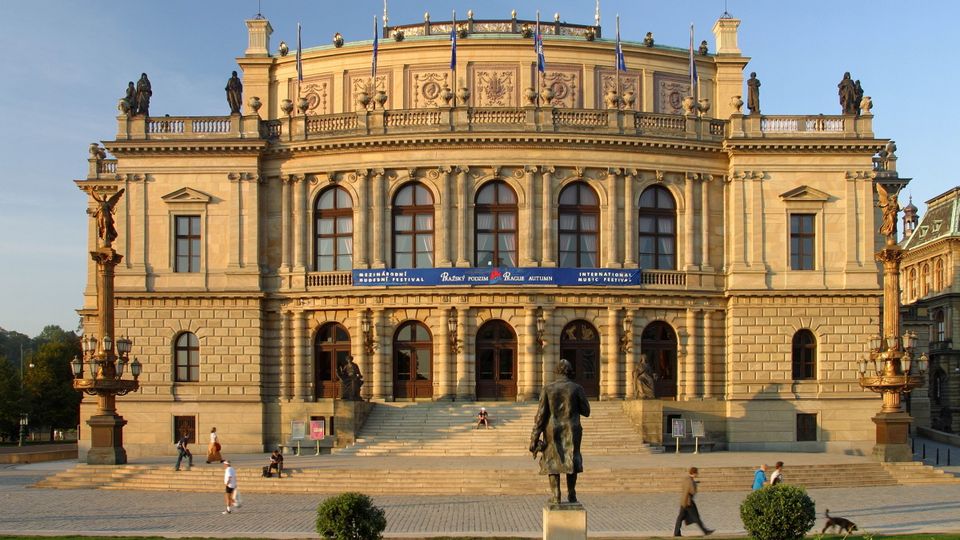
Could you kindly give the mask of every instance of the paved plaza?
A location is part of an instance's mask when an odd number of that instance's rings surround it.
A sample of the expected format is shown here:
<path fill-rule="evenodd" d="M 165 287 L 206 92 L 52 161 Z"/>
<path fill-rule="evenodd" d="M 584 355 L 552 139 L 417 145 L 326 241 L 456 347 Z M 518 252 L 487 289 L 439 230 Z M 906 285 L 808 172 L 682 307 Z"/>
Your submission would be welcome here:
<path fill-rule="evenodd" d="M 66 461 L 0 467 L 0 534 L 63 534 L 299 538 L 314 537 L 315 508 L 324 495 L 249 494 L 243 497 L 243 506 L 233 515 L 222 515 L 222 494 L 214 493 L 36 489 L 27 487 L 38 480 L 76 464 Z M 433 536 L 541 537 L 541 517 L 545 494 L 525 496 L 376 496 L 375 503 L 385 509 L 388 523 L 387 538 L 417 538 Z M 864 532 L 889 534 L 931 532 L 960 532 L 960 485 L 919 485 L 876 488 L 815 489 L 808 491 L 818 507 L 817 533 L 823 525 L 823 510 L 854 520 Z M 600 538 L 633 538 L 671 535 L 679 496 L 674 494 L 585 494 L 580 497 L 588 513 L 589 536 Z M 738 506 L 749 491 L 739 492 L 701 493 L 697 498 L 705 523 L 720 535 L 744 535 Z M 633 465 L 675 467 L 695 463 L 705 467 L 771 461 L 772 454 L 718 452 L 695 456 L 664 454 L 637 458 Z M 832 454 L 781 454 L 777 456 L 789 464 L 854 463 L 867 458 Z M 311 466 L 324 463 L 343 465 L 337 456 L 290 457 L 290 466 Z M 255 466 L 264 460 L 263 455 L 230 456 L 238 467 Z M 398 468 L 413 460 L 352 459 L 359 466 L 388 463 Z M 700 530 L 684 528 L 687 535 L 700 536 Z M 166 463 L 170 458 L 157 458 L 143 462 Z M 580 482 L 589 483 L 589 470 L 582 477 Z M 958 474 L 960 467 L 953 466 L 946 469 Z"/>

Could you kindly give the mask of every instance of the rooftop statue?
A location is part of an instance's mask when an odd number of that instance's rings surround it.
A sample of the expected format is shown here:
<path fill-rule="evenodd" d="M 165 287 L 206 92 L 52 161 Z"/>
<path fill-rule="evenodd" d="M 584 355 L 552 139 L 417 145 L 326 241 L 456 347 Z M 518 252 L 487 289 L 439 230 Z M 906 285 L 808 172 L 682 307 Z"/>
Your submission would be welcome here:
<path fill-rule="evenodd" d="M 91 195 L 98 204 L 96 210 L 92 210 L 88 209 L 88 213 L 96 220 L 98 233 L 98 237 L 103 240 L 103 247 L 111 247 L 112 243 L 118 236 L 113 215 L 115 212 L 115 207 L 125 190 L 121 188 L 118 192 L 109 197 L 105 194 L 98 196 L 97 192 L 91 192 Z"/>
<path fill-rule="evenodd" d="M 755 72 L 752 72 L 747 83 L 748 90 L 747 95 L 747 106 L 750 114 L 760 114 L 760 103 L 759 90 L 761 83 L 757 77 Z"/>
<path fill-rule="evenodd" d="M 124 97 L 121 101 L 125 104 L 125 108 L 121 107 L 122 111 L 132 116 L 136 114 L 136 89 L 133 82 L 129 80 Z"/>
<path fill-rule="evenodd" d="M 238 76 L 236 71 L 233 71 L 231 76 L 225 88 L 227 101 L 231 111 L 231 114 L 240 114 L 242 105 L 242 83 Z"/>
<path fill-rule="evenodd" d="M 861 109 L 864 96 L 864 91 L 861 85 L 860 80 L 856 80 L 854 84 L 855 88 L 855 109 L 858 116 L 861 114 Z"/>
<path fill-rule="evenodd" d="M 151 84 L 146 73 L 142 73 L 141 77 L 137 83 L 136 88 L 135 103 L 136 101 L 135 114 L 149 116 L 149 105 L 152 94 Z"/>
<path fill-rule="evenodd" d="M 577 503 L 575 487 L 578 473 L 583 472 L 582 456 L 580 450 L 582 435 L 580 416 L 588 417 L 591 411 L 583 387 L 571 380 L 574 372 L 569 360 L 561 359 L 557 368 L 558 379 L 542 388 L 529 448 L 535 459 L 540 452 L 540 474 L 549 476 L 552 503 L 560 503 L 560 474 L 566 474 L 568 502 Z"/>
<path fill-rule="evenodd" d="M 840 104 L 842 108 L 842 114 L 847 115 L 857 115 L 856 87 L 849 72 L 845 72 L 842 80 L 838 85 L 838 91 Z"/>

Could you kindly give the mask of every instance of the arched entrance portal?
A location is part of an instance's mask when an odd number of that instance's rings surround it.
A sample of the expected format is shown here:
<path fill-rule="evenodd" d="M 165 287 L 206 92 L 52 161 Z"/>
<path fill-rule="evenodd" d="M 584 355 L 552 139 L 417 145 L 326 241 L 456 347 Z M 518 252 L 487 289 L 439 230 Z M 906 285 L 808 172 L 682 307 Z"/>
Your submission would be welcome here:
<path fill-rule="evenodd" d="M 487 322 L 479 329 L 476 340 L 476 399 L 512 399 L 516 397 L 517 391 L 517 338 L 512 328 L 505 321 L 496 320 Z"/>
<path fill-rule="evenodd" d="M 654 393 L 656 398 L 677 398 L 677 357 L 678 345 L 676 333 L 670 325 L 661 321 L 656 321 L 646 326 L 642 332 L 641 341 L 641 352 L 647 355 L 654 372 Z"/>
<path fill-rule="evenodd" d="M 394 337 L 393 353 L 393 394 L 395 398 L 405 399 L 431 398 L 433 393 L 432 372 L 432 338 L 428 329 L 422 323 L 415 321 L 408 321 L 400 326 Z"/>
<path fill-rule="evenodd" d="M 349 334 L 343 326 L 336 322 L 323 324 L 316 335 L 314 342 L 314 386 L 315 398 L 340 398 L 340 386 L 337 374 L 337 366 L 349 356 L 351 347 Z"/>
<path fill-rule="evenodd" d="M 570 323 L 562 330 L 560 344 L 560 358 L 570 361 L 574 369 L 574 375 L 573 380 L 582 386 L 588 398 L 598 398 L 600 385 L 599 376 L 600 340 L 599 335 L 595 327 L 586 321 L 578 320 Z"/>

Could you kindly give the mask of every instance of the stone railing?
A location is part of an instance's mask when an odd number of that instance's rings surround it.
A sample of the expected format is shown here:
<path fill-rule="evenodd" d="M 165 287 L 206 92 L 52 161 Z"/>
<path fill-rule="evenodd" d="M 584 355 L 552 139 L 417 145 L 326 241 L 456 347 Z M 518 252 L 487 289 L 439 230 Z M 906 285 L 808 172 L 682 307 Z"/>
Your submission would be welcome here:
<path fill-rule="evenodd" d="M 656 134 L 683 134 L 686 129 L 686 118 L 681 116 L 664 114 L 644 113 L 636 113 L 634 117 L 634 126 L 637 131 Z"/>
<path fill-rule="evenodd" d="M 307 117 L 307 124 L 306 128 L 308 134 L 337 132 L 355 130 L 358 126 L 357 114 L 348 113 L 342 114 Z M 270 122 L 268 125 L 277 127 L 276 133 L 270 133 L 270 136 L 279 136 L 281 131 L 280 124 Z"/>
<path fill-rule="evenodd" d="M 352 272 L 313 272 L 306 275 L 306 283 L 307 287 L 333 287 L 352 286 Z"/>
<path fill-rule="evenodd" d="M 467 117 L 471 125 L 497 124 L 520 125 L 524 124 L 526 120 L 526 113 L 524 109 L 520 108 L 471 108 L 468 113 Z"/>
<path fill-rule="evenodd" d="M 608 113 L 603 111 L 577 110 L 553 109 L 553 122 L 555 126 L 569 126 L 599 128 L 605 128 L 608 124 Z"/>
<path fill-rule="evenodd" d="M 261 139 L 260 120 L 256 115 L 244 116 L 238 115 L 206 117 L 149 117 L 120 115 L 118 119 L 118 140 L 179 140 L 202 139 Z"/>
<path fill-rule="evenodd" d="M 115 174 L 117 171 L 117 159 L 105 159 L 101 161 L 97 161 L 97 172 L 101 174 Z"/>
<path fill-rule="evenodd" d="M 873 138 L 872 123 L 872 115 L 855 116 L 851 115 L 803 115 L 799 116 L 789 115 L 735 115 L 731 117 L 731 138 L 747 138 L 758 137 L 791 138 L 795 137 L 810 138 Z"/>
<path fill-rule="evenodd" d="M 393 111 L 389 110 L 384 112 L 384 125 L 389 128 L 400 127 L 420 127 L 441 125 L 442 119 L 441 111 L 437 109 L 415 109 L 413 110 L 405 110 Z"/>
<path fill-rule="evenodd" d="M 677 271 L 651 270 L 642 270 L 640 281 L 642 285 L 673 286 L 685 286 L 687 281 L 687 277 L 686 273 Z"/>

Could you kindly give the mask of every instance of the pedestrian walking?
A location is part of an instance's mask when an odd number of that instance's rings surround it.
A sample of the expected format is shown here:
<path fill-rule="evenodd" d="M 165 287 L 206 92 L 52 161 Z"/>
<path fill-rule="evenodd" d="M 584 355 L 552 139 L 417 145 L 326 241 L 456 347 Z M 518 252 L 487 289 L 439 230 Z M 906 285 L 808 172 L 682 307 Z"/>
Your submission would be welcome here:
<path fill-rule="evenodd" d="M 675 523 L 674 534 L 675 538 L 681 536 L 681 527 L 683 523 L 689 525 L 696 523 L 706 536 L 711 534 L 715 531 L 707 528 L 703 523 L 694 499 L 697 491 L 697 481 L 698 471 L 697 467 L 691 467 L 688 472 L 688 476 L 683 479 L 682 484 L 682 490 L 680 504 L 680 510 Z"/>
<path fill-rule="evenodd" d="M 178 457 L 175 468 L 176 471 L 180 471 L 182 462 L 184 457 L 188 457 L 188 471 L 193 465 L 193 458 L 192 454 L 188 448 L 189 440 L 189 434 L 184 433 L 177 443 L 176 446 L 178 453 Z"/>
<path fill-rule="evenodd" d="M 223 461 L 221 453 L 221 446 L 217 432 L 216 427 L 212 427 L 210 434 L 210 439 L 206 461 L 206 463 L 214 463 Z"/>
<path fill-rule="evenodd" d="M 754 474 L 754 480 L 752 488 L 755 491 L 761 489 L 767 482 L 766 476 L 767 466 L 766 464 L 761 464 Z"/>
<path fill-rule="evenodd" d="M 232 513 L 232 507 L 234 504 L 233 495 L 237 488 L 237 478 L 235 469 L 231 465 L 229 461 L 225 460 L 222 463 L 224 467 L 224 482 L 225 488 L 224 499 L 226 507 L 226 510 L 221 513 L 225 515 Z"/>
<path fill-rule="evenodd" d="M 775 463 L 775 469 L 770 478 L 770 485 L 775 485 L 783 482 L 782 468 L 784 464 L 781 460 Z"/>

